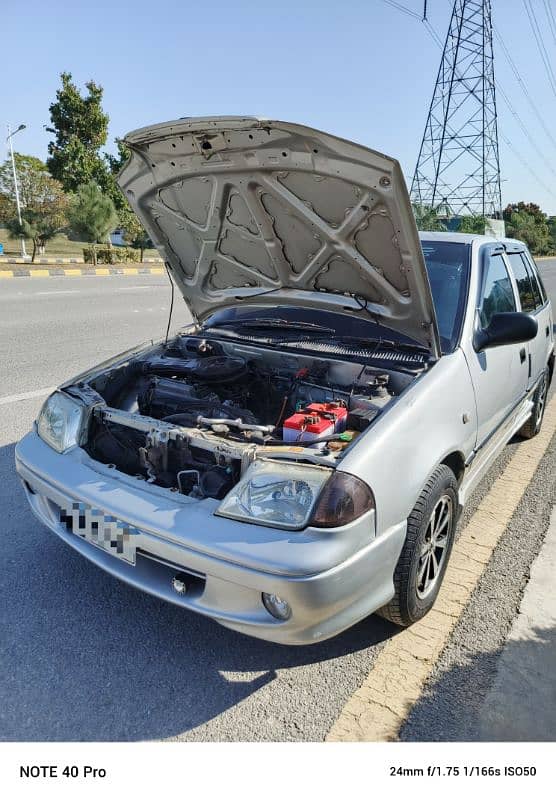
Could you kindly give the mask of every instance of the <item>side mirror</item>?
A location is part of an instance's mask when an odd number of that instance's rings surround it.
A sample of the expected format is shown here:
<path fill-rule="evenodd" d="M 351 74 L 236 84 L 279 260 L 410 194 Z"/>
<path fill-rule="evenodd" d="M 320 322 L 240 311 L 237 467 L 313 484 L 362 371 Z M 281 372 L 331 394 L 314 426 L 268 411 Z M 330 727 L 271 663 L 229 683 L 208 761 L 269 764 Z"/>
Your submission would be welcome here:
<path fill-rule="evenodd" d="M 537 333 L 538 327 L 537 321 L 528 314 L 521 312 L 505 312 L 493 314 L 490 323 L 486 329 L 479 328 L 474 332 L 473 345 L 476 352 L 503 345 L 521 343 L 534 339 Z"/>

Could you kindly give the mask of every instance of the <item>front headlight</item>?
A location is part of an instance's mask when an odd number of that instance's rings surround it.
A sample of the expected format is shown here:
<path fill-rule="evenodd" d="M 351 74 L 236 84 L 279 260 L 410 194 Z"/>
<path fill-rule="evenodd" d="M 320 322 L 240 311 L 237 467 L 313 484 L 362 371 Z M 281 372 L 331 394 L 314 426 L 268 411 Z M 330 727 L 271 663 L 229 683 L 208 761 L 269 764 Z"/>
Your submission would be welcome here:
<path fill-rule="evenodd" d="M 374 507 L 374 498 L 371 491 L 363 481 L 344 473 L 335 473 L 329 469 L 289 463 L 281 464 L 274 462 L 254 461 L 241 480 L 225 497 L 216 513 L 222 516 L 258 524 L 289 529 L 301 529 L 310 525 L 318 527 L 339 527 L 352 521 Z"/>
<path fill-rule="evenodd" d="M 79 443 L 82 429 L 85 409 L 82 403 L 61 392 L 54 392 L 44 403 L 37 420 L 37 430 L 39 435 L 47 444 L 60 453 Z"/>

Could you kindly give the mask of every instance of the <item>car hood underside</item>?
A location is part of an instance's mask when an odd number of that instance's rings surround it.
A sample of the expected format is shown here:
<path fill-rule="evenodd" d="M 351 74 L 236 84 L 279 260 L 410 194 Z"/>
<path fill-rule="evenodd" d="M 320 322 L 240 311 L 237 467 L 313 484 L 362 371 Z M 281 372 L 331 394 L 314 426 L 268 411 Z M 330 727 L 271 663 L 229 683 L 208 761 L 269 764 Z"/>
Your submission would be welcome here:
<path fill-rule="evenodd" d="M 132 155 L 117 181 L 160 251 L 195 318 L 200 322 L 216 310 L 249 302 L 274 306 L 283 304 L 347 312 L 371 318 L 413 339 L 437 357 L 440 351 L 432 298 L 413 214 L 400 166 L 395 160 L 351 142 L 300 125 L 246 117 L 188 118 L 140 129 L 124 137 Z"/>

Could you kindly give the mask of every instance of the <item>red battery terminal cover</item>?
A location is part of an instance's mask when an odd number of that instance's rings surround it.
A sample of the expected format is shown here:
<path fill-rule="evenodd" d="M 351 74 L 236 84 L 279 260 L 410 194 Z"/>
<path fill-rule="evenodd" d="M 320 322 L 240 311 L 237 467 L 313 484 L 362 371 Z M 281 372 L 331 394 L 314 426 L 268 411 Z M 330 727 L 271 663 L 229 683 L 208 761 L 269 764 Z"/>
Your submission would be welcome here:
<path fill-rule="evenodd" d="M 341 403 L 331 402 L 333 403 L 314 403 L 297 412 L 285 420 L 283 426 L 283 439 L 288 442 L 301 441 L 308 441 L 332 435 L 345 430 L 348 412 L 346 406 Z"/>

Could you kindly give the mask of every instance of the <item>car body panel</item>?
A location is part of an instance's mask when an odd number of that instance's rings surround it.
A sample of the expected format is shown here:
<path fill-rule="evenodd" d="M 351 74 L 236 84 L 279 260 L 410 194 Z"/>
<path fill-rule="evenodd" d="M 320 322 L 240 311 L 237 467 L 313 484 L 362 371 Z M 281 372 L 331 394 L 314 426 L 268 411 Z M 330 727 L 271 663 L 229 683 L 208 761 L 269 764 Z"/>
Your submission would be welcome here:
<path fill-rule="evenodd" d="M 215 311 L 257 297 L 258 303 L 299 305 L 369 315 L 424 346 L 437 358 L 440 353 L 432 296 L 405 181 L 397 161 L 362 146 L 301 125 L 247 117 L 218 117 L 178 120 L 133 131 L 123 139 L 132 156 L 118 177 L 120 186 L 167 263 L 196 320 L 202 320 Z"/>
<path fill-rule="evenodd" d="M 212 516 L 206 507 L 199 510 L 198 519 L 201 524 L 193 531 L 199 546 L 191 547 L 191 525 L 184 525 L 171 497 L 162 508 L 161 494 L 150 490 L 138 493 L 113 477 L 107 482 L 88 464 L 76 465 L 75 459 L 53 453 L 32 431 L 16 447 L 16 464 L 33 513 L 66 543 L 101 568 L 133 586 L 179 606 L 205 615 L 238 632 L 285 644 L 311 644 L 339 633 L 387 602 L 393 594 L 393 571 L 405 538 L 405 521 L 380 537 L 369 536 L 369 526 L 364 544 L 356 549 L 350 531 L 344 532 L 343 545 L 352 553 L 339 562 L 340 550 L 331 542 L 309 536 L 302 540 L 296 532 L 287 532 L 289 544 L 277 529 L 239 523 Z M 138 524 L 138 546 L 145 555 L 138 556 L 136 565 L 132 566 L 68 531 L 60 519 L 60 509 L 69 507 L 77 498 L 81 504 L 89 501 L 105 513 Z M 208 548 L 205 533 L 211 527 L 217 538 L 235 540 L 238 550 L 250 545 L 248 558 L 220 558 Z M 275 593 L 288 600 L 294 611 L 290 620 L 281 623 L 271 617 L 261 602 L 261 592 Z M 275 566 L 276 559 L 257 558 L 273 542 L 277 553 L 282 552 L 298 575 L 264 571 L 263 566 Z M 172 577 L 183 572 L 195 575 L 198 581 L 185 596 L 177 595 L 171 588 Z M 52 456 L 57 457 L 58 468 L 52 469 Z"/>

